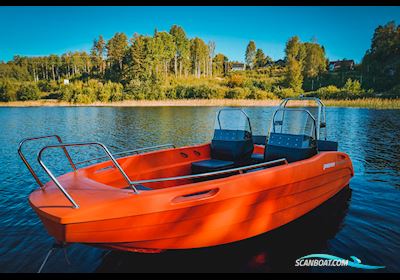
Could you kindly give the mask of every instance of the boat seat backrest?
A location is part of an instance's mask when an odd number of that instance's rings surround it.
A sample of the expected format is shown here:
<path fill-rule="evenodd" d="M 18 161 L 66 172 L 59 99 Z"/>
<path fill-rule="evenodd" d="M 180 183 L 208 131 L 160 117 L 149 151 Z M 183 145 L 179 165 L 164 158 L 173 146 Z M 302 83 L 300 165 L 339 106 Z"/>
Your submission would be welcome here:
<path fill-rule="evenodd" d="M 230 141 L 245 140 L 251 137 L 251 136 L 250 132 L 242 130 L 229 130 L 215 129 L 214 134 L 213 140 L 221 140 Z"/>
<path fill-rule="evenodd" d="M 213 159 L 226 160 L 230 161 L 239 162 L 249 160 L 253 151 L 254 147 L 251 133 L 247 131 L 241 130 L 231 130 L 215 129 L 213 138 L 211 142 L 211 156 Z"/>
<path fill-rule="evenodd" d="M 288 162 L 292 162 L 301 160 L 309 158 L 318 153 L 315 142 L 310 136 L 304 135 L 298 135 L 278 133 L 271 133 L 266 146 L 264 154 L 264 160 L 267 161 L 274 160 L 282 158 L 286 158 Z"/>
<path fill-rule="evenodd" d="M 306 135 L 282 134 L 284 133 L 271 133 L 268 142 L 268 144 L 278 146 L 288 147 L 299 148 L 305 148 L 310 147 L 311 143 L 311 137 Z"/>

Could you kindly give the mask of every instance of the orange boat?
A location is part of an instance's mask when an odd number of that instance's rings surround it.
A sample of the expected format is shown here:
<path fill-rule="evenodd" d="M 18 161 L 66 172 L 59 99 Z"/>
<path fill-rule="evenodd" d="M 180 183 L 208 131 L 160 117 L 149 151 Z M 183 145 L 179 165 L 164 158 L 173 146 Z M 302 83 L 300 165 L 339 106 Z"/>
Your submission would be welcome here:
<path fill-rule="evenodd" d="M 354 172 L 350 158 L 347 154 L 337 151 L 338 143 L 326 140 L 325 108 L 320 100 L 315 98 L 300 98 L 300 100 L 317 102 L 317 113 L 313 114 L 305 108 L 288 108 L 287 103 L 294 99 L 285 99 L 274 113 L 268 136 L 253 136 L 250 121 L 246 114 L 240 109 L 222 109 L 217 114 L 215 131 L 211 143 L 177 148 L 164 145 L 112 154 L 103 144 L 95 142 L 87 143 L 63 143 L 58 136 L 45 136 L 25 139 L 20 143 L 19 154 L 41 188 L 30 193 L 29 202 L 40 218 L 48 232 L 60 244 L 79 243 L 116 250 L 149 252 L 170 249 L 183 249 L 213 246 L 246 239 L 269 231 L 295 220 L 328 200 L 348 184 Z M 50 137 L 56 137 L 60 143 L 43 147 L 38 154 L 38 162 L 52 180 L 44 185 L 21 152 L 25 142 Z M 56 177 L 43 162 L 43 152 L 62 148 L 72 167 L 72 172 Z M 74 163 L 68 151 L 68 147 L 96 146 L 102 148 L 107 156 Z M 97 160 L 101 162 L 84 167 L 77 167 Z M 321 132 L 325 128 L 325 139 L 321 140 Z"/>

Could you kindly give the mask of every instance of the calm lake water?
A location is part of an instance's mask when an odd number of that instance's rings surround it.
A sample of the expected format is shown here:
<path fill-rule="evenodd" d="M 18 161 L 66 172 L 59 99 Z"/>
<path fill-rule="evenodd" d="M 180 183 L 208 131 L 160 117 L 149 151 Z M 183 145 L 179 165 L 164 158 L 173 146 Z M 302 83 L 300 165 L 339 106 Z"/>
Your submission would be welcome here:
<path fill-rule="evenodd" d="M 296 258 L 313 253 L 323 253 L 335 255 L 347 259 L 355 255 L 363 264 L 387 266 L 375 272 L 400 272 L 400 173 L 400 110 L 378 110 L 347 108 L 327 108 L 328 139 L 338 141 L 340 150 L 349 154 L 353 162 L 355 173 L 349 187 L 315 210 L 294 222 L 269 233 L 236 243 L 210 248 L 181 251 L 170 251 L 160 254 L 145 254 L 108 251 L 77 244 L 71 245 L 67 251 L 71 264 L 67 264 L 62 251 L 55 253 L 44 268 L 44 272 L 163 272 L 172 271 L 207 272 L 211 271 L 234 272 L 326 271 L 343 272 L 366 272 L 367 270 L 347 268 L 298 268 L 294 266 Z M 46 108 L 0 108 L 0 183 L 0 272 L 36 272 L 52 243 L 40 221 L 28 204 L 27 197 L 37 186 L 17 154 L 18 142 L 26 137 L 50 134 L 59 134 L 65 142 L 82 141 L 99 141 L 109 146 L 111 151 L 171 143 L 181 146 L 203 143 L 211 140 L 217 107 L 160 107 L 138 108 L 88 107 L 73 108 L 64 107 Z M 274 108 L 250 107 L 244 109 L 252 119 L 253 134 L 266 134 Z M 67 163 L 60 153 L 47 153 L 46 160 L 58 174 L 69 169 Z M 87 158 L 98 153 L 90 150 L 73 150 L 72 155 L 75 160 Z M 36 162 L 37 145 L 26 146 L 26 153 L 31 161 Z M 39 173 L 42 180 L 48 181 L 44 173 Z M 33 164 L 34 168 L 38 169 L 38 164 Z"/>

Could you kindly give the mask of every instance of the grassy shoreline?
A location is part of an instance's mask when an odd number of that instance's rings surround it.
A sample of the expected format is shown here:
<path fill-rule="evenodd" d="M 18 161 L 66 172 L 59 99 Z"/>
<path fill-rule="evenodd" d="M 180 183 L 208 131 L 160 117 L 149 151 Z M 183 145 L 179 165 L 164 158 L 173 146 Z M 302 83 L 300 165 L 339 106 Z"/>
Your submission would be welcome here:
<path fill-rule="evenodd" d="M 167 100 L 128 100 L 117 102 L 96 102 L 88 104 L 76 104 L 63 101 L 48 99 L 50 100 L 24 101 L 0 102 L 0 107 L 54 107 L 58 106 L 79 107 L 85 106 L 100 107 L 145 107 L 168 106 L 242 106 L 246 107 L 259 106 L 264 106 L 268 107 L 277 106 L 281 101 L 277 99 L 256 100 L 250 99 L 189 99 Z M 377 109 L 400 109 L 400 98 L 396 99 L 364 98 L 366 99 L 344 100 L 323 100 L 327 107 L 351 107 Z M 294 102 L 293 105 L 297 105 Z"/>

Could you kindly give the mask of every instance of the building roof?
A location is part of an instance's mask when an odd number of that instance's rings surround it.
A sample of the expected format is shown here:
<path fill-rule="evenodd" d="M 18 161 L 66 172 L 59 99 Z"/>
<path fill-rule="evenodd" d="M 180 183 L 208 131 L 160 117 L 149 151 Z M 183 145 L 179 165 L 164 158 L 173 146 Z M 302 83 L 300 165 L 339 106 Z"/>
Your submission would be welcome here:
<path fill-rule="evenodd" d="M 354 64 L 354 60 L 338 60 L 336 61 L 331 61 L 330 60 L 329 65 L 337 65 L 346 66 L 350 66 Z"/>
<path fill-rule="evenodd" d="M 275 61 L 274 64 L 281 65 L 285 65 L 286 63 L 286 61 L 282 59 L 279 59 Z"/>

